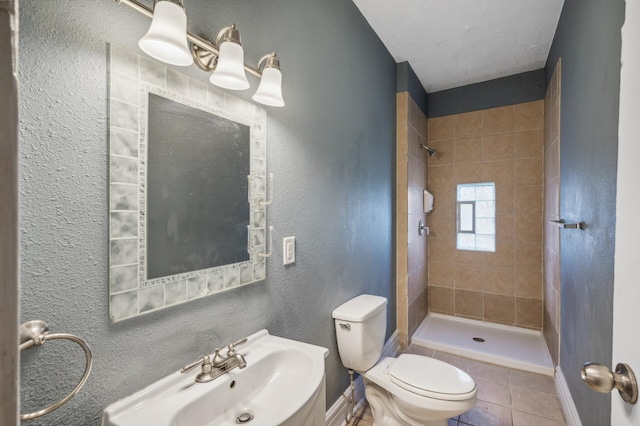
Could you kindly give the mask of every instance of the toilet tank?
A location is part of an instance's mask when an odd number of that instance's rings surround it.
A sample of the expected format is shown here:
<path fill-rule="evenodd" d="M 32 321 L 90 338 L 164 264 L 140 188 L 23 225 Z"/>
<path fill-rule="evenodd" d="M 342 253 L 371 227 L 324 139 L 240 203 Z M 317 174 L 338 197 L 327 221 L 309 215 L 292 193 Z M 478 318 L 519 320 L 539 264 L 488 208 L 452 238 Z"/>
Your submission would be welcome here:
<path fill-rule="evenodd" d="M 366 371 L 375 365 L 381 356 L 385 337 L 387 315 L 386 311 L 387 299 L 379 296 L 363 294 L 352 299 L 339 306 L 332 313 L 335 324 L 338 349 L 343 365 L 347 368 L 362 372 Z"/>

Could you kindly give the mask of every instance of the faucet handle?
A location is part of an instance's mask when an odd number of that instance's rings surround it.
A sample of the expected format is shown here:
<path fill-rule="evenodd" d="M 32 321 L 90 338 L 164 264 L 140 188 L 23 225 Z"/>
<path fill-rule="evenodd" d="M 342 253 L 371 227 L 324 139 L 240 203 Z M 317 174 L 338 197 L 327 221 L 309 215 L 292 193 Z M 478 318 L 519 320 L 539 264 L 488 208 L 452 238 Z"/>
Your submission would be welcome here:
<path fill-rule="evenodd" d="M 180 371 L 183 374 L 187 373 L 199 366 L 204 366 L 211 363 L 210 361 L 210 357 L 208 356 L 202 356 L 201 358 L 194 362 L 182 368 Z"/>
<path fill-rule="evenodd" d="M 236 346 L 246 343 L 248 340 L 248 338 L 246 337 L 234 343 L 230 343 L 227 348 L 228 349 L 227 353 L 227 357 L 232 356 L 236 353 L 235 349 L 235 345 Z"/>

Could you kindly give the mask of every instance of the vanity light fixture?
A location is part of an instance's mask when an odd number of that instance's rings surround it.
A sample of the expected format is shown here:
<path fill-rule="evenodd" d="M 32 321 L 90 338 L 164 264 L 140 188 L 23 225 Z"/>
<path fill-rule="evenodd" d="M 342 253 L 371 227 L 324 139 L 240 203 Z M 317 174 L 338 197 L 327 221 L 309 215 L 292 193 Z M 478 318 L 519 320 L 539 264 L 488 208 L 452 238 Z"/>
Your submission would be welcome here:
<path fill-rule="evenodd" d="M 240 35 L 234 24 L 233 24 L 222 29 L 216 39 L 216 43 L 219 47 L 219 53 L 216 65 L 210 78 L 210 82 L 220 87 L 233 90 L 244 90 L 249 88 L 250 84 L 246 76 L 244 69 L 244 52 L 241 44 Z"/>
<path fill-rule="evenodd" d="M 178 4 L 171 1 L 160 1 L 156 3 L 151 25 L 147 33 L 139 42 L 139 47 L 150 56 L 163 62 L 174 65 L 183 66 L 187 66 L 193 64 L 193 59 L 188 46 L 187 39 L 187 19 L 181 0 Z"/>
<path fill-rule="evenodd" d="M 144 52 L 156 59 L 172 65 L 187 66 L 195 62 L 198 67 L 208 72 L 212 72 L 209 82 L 220 87 L 233 90 L 244 90 L 250 87 L 245 70 L 261 79 L 258 89 L 252 97 L 254 101 L 270 106 L 283 107 L 284 103 L 281 85 L 282 75 L 276 53 L 270 53 L 261 58 L 256 69 L 244 63 L 244 55 L 239 32 L 234 24 L 224 27 L 218 34 L 214 43 L 206 38 L 186 31 L 186 16 L 182 0 L 155 0 L 153 10 L 136 0 L 114 0 L 118 3 L 124 4 L 152 19 L 151 27 L 145 36 L 140 40 L 139 45 Z"/>
<path fill-rule="evenodd" d="M 264 61 L 264 67 L 262 71 L 262 76 L 260 84 L 252 99 L 263 104 L 278 107 L 284 106 L 281 87 L 282 75 L 279 65 L 279 61 L 274 53 L 266 55 L 258 62 L 258 70 Z"/>

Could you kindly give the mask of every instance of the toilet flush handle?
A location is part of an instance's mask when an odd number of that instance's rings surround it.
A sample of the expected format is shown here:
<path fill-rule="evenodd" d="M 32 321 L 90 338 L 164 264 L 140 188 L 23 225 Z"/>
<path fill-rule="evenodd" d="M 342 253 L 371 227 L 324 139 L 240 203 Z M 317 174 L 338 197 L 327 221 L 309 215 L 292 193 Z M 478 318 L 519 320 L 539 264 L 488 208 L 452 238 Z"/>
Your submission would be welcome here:
<path fill-rule="evenodd" d="M 347 323 L 347 324 L 340 323 L 339 326 L 343 329 L 345 329 L 349 331 L 351 330 L 351 325 Z"/>

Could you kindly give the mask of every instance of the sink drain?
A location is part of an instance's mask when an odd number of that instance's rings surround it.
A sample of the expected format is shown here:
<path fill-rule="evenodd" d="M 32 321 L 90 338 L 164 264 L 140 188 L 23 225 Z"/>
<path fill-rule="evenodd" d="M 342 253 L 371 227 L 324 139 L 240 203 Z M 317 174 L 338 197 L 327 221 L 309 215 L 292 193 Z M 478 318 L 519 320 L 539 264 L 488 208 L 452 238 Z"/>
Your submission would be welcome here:
<path fill-rule="evenodd" d="M 236 416 L 236 423 L 239 424 L 245 424 L 251 422 L 254 418 L 254 416 L 252 412 L 247 410 L 239 413 Z"/>
<path fill-rule="evenodd" d="M 473 337 L 472 341 L 473 340 L 477 342 L 485 342 L 485 339 L 480 337 Z"/>

